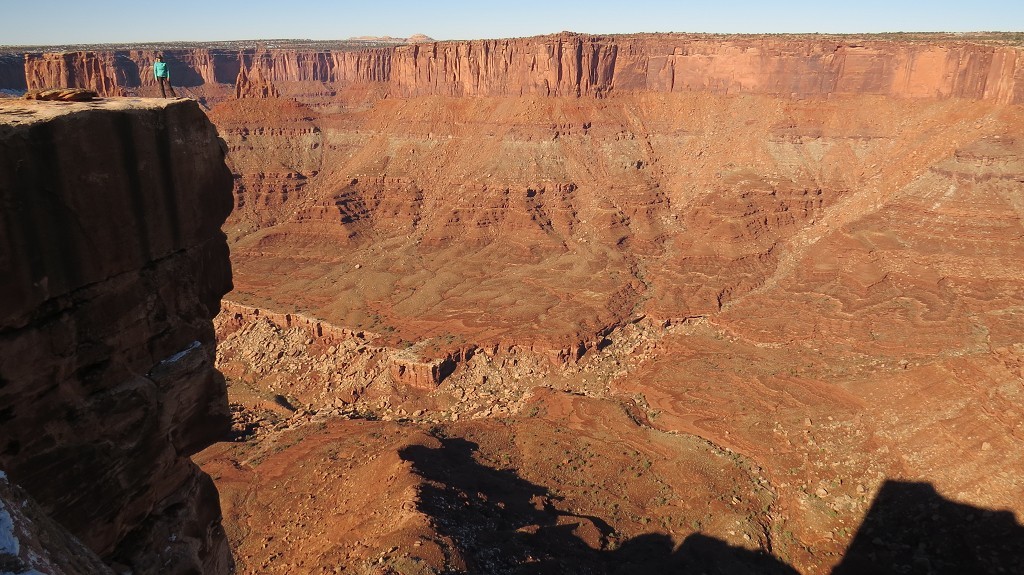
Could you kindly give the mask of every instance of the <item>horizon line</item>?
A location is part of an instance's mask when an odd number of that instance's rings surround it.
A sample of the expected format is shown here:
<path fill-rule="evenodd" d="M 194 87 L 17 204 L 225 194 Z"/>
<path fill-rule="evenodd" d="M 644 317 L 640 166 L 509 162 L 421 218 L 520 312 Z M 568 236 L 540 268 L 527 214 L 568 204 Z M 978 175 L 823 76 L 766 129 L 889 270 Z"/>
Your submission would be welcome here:
<path fill-rule="evenodd" d="M 852 32 L 681 32 L 671 31 L 599 33 L 562 30 L 562 31 L 523 36 L 436 39 L 424 34 L 416 34 L 408 37 L 384 36 L 363 36 L 344 38 L 249 38 L 205 40 L 156 40 L 35 44 L 0 44 L 0 49 L 101 46 L 119 47 L 124 46 L 153 46 L 175 44 L 260 43 L 273 42 L 346 43 L 363 43 L 412 44 L 506 40 L 553 37 L 565 35 L 573 35 L 595 37 L 623 37 L 647 35 L 730 37 L 808 36 L 827 37 L 876 36 L 906 35 L 911 36 L 958 36 L 989 35 L 1024 36 L 1024 32 L 1018 31 L 985 30 L 965 31 L 902 31 Z M 416 36 L 426 36 L 426 40 L 407 41 Z"/>

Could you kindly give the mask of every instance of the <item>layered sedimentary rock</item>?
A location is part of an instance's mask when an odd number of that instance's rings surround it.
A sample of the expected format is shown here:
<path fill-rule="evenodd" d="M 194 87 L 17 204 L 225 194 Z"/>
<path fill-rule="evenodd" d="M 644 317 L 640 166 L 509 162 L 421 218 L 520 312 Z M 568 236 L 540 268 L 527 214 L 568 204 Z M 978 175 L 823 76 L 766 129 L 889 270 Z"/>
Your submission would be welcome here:
<path fill-rule="evenodd" d="M 940 548 L 936 561 L 969 566 L 971 553 L 991 555 L 990 570 L 1018 571 L 1011 545 L 960 547 L 956 526 L 897 526 L 900 542 L 932 536 L 919 555 L 903 557 L 876 526 L 906 514 L 890 486 L 928 484 L 921 509 L 958 509 L 950 518 L 993 512 L 1008 542 L 1020 535 L 1024 340 L 1020 275 L 1024 162 L 1020 46 L 954 37 L 909 40 L 668 36 L 601 37 L 563 34 L 529 39 L 430 43 L 364 51 L 267 49 L 235 52 L 236 69 L 194 74 L 228 147 L 237 208 L 226 224 L 236 272 L 232 307 L 219 320 L 220 364 L 231 379 L 238 445 L 221 445 L 201 455 L 226 494 L 227 529 L 245 572 L 294 572 L 342 564 L 356 572 L 517 571 L 534 565 L 564 571 L 566 560 L 593 572 L 714 570 L 823 573 L 891 552 L 901 571 Z"/>
<path fill-rule="evenodd" d="M 567 33 L 533 38 L 423 43 L 371 49 L 250 49 L 246 50 L 164 49 L 174 81 L 204 96 L 222 97 L 231 84 L 236 96 L 267 97 L 283 94 L 328 96 L 346 86 L 380 82 L 396 95 L 516 96 L 530 94 L 554 96 L 601 96 L 613 92 L 695 92 L 768 94 L 807 97 L 835 94 L 870 94 L 915 98 L 962 98 L 992 100 L 1007 103 L 1024 101 L 1022 54 L 1020 47 L 984 44 L 946 37 L 940 42 L 883 41 L 871 38 L 727 37 L 679 35 L 595 36 Z M 151 69 L 156 50 L 108 51 L 27 54 L 24 70 L 28 88 L 85 87 L 110 96 L 154 88 Z"/>
<path fill-rule="evenodd" d="M 26 84 L 32 89 L 43 89 L 59 87 L 70 87 L 90 89 L 106 96 L 124 95 L 124 89 L 129 83 L 132 74 L 129 70 L 132 66 L 125 66 L 125 55 L 109 52 L 70 52 L 41 54 L 37 57 L 26 55 Z"/>
<path fill-rule="evenodd" d="M 606 94 L 611 91 L 746 93 L 815 96 L 830 94 L 876 94 L 901 97 L 962 97 L 1010 102 L 1024 101 L 1021 90 L 1014 87 L 1024 78 L 1018 62 L 1022 50 L 965 45 L 934 46 L 875 42 L 847 42 L 752 38 L 733 39 L 651 36 L 616 38 L 571 35 L 519 40 L 476 41 L 395 48 L 392 81 L 403 95 L 515 95 L 532 94 L 573 96 Z"/>
<path fill-rule="evenodd" d="M 237 272 L 233 300 L 259 312 L 229 323 L 221 356 L 252 442 L 203 455 L 227 486 L 232 536 L 250 573 L 280 557 L 293 572 L 327 546 L 367 573 L 382 562 L 409 574 L 425 562 L 435 569 L 513 572 L 531 559 L 551 560 L 554 527 L 565 525 L 560 548 L 599 572 L 625 566 L 646 548 L 662 570 L 774 558 L 804 573 L 823 573 L 877 553 L 874 515 L 899 516 L 899 505 L 873 501 L 891 482 L 931 484 L 930 505 L 1013 512 L 1005 531 L 1020 534 L 1021 411 L 1021 258 L 1024 110 L 1016 94 L 1018 48 L 959 43 L 744 39 L 618 38 L 614 54 L 601 38 L 561 35 L 537 39 L 410 46 L 393 50 L 390 82 L 289 84 L 284 65 L 252 63 L 280 96 L 220 102 L 210 112 L 229 145 L 238 209 L 226 224 Z M 314 532 L 300 550 L 274 538 L 248 542 L 246 529 L 265 516 L 296 540 L 305 525 L 339 524 L 362 536 Z M 326 338 L 289 321 L 263 322 L 271 313 L 313 318 L 375 339 Z M 679 438 L 700 438 L 710 449 L 687 452 L 688 465 L 662 475 L 657 466 L 683 456 Z M 378 508 L 348 496 L 353 486 L 380 472 L 390 480 L 372 485 Z M 329 464 L 362 443 L 377 453 L 334 473 Z M 298 502 L 287 515 L 258 500 L 273 486 Z M 491 528 L 518 533 L 508 547 L 477 535 Z M 950 527 L 928 549 L 948 548 L 962 538 Z M 327 499 L 360 521 L 302 502 Z M 378 427 L 332 423 L 335 418 L 384 420 Z M 721 480 L 705 497 L 690 496 L 709 483 L 708 468 Z M 1016 559 L 1007 551 L 992 563 L 1013 572 Z M 973 549 L 961 549 L 942 562 L 968 561 Z M 317 481 L 282 471 L 306 465 Z M 451 372 L 423 386 L 447 358 Z M 616 481 L 625 471 L 645 488 Z M 694 548 L 715 560 L 693 562 Z M 630 446 L 617 451 L 605 436 Z"/>
<path fill-rule="evenodd" d="M 214 335 L 211 319 L 218 311 L 221 296 L 231 288 L 227 246 L 220 226 L 230 209 L 231 180 L 216 132 L 194 101 L 103 100 L 90 103 L 0 102 L 0 237 L 5 247 L 0 255 L 0 468 L 27 490 L 51 516 L 107 561 L 141 573 L 227 573 L 231 561 L 222 530 L 216 488 L 188 457 L 226 434 L 229 424 L 224 379 L 214 368 Z"/>
<path fill-rule="evenodd" d="M 233 93 L 232 84 L 236 82 L 240 68 L 240 55 L 239 51 L 195 48 L 171 50 L 137 49 L 54 52 L 30 52 L 6 55 L 0 62 L 0 88 L 37 90 L 64 87 L 72 87 L 92 89 L 105 96 L 146 95 L 153 96 L 160 93 L 153 74 L 153 65 L 157 55 L 163 54 L 170 67 L 172 85 L 188 89 L 191 95 L 199 97 L 223 97 Z M 11 57 L 16 55 L 21 61 L 16 64 Z"/>

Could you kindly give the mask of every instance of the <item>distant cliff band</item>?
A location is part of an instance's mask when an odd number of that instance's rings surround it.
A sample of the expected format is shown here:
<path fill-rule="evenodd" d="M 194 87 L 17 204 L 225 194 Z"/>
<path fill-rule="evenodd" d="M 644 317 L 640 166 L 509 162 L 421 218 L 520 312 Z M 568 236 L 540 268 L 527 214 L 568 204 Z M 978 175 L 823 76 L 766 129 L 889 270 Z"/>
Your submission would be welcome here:
<path fill-rule="evenodd" d="M 808 97 L 849 94 L 872 94 L 911 98 L 962 98 L 1010 103 L 1024 103 L 1024 50 L 1018 47 L 966 42 L 853 41 L 776 37 L 716 37 L 680 35 L 598 36 L 566 34 L 518 39 L 435 42 L 361 49 L 163 49 L 176 83 L 210 97 L 264 97 L 299 95 L 357 84 L 383 84 L 396 96 L 516 96 L 526 94 L 598 98 L 616 92 L 660 92 L 705 91 L 721 94 L 752 93 Z M 24 54 L 24 82 L 20 82 L 13 58 L 0 58 L 0 88 L 31 90 L 64 86 L 90 88 L 104 95 L 135 95 L 154 85 L 151 71 L 157 50 L 125 50 Z"/>

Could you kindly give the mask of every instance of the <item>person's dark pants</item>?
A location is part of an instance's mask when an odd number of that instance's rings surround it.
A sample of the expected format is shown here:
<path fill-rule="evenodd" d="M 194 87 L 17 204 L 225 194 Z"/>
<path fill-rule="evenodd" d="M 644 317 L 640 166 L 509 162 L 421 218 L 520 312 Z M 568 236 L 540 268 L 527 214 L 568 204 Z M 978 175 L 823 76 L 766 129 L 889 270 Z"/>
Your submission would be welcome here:
<path fill-rule="evenodd" d="M 176 97 L 174 90 L 169 81 L 169 77 L 157 77 L 158 82 L 160 86 L 161 96 L 167 98 L 166 91 L 167 90 L 169 90 L 172 97 Z M 165 84 L 167 89 L 165 91 Z"/>

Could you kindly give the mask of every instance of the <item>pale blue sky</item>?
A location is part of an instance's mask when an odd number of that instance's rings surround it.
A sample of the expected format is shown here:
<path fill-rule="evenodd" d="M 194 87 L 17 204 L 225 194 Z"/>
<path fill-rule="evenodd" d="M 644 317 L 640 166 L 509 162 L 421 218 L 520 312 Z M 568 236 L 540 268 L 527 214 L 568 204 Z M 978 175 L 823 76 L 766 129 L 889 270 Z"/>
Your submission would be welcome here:
<path fill-rule="evenodd" d="M 341 39 L 363 35 L 405 37 L 419 32 L 438 39 L 498 38 L 537 35 L 567 30 L 594 33 L 663 32 L 764 33 L 806 32 L 845 33 L 908 31 L 1024 31 L 1024 0 L 889 1 L 877 0 L 799 0 L 775 2 L 760 0 L 687 1 L 651 0 L 593 0 L 582 2 L 547 0 L 517 0 L 498 2 L 491 0 L 364 0 L 356 2 L 321 0 L 173 0 L 164 2 L 56 0 L 0 0 L 0 45 L 51 45 L 55 44 L 258 39 Z"/>

